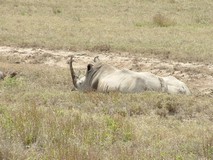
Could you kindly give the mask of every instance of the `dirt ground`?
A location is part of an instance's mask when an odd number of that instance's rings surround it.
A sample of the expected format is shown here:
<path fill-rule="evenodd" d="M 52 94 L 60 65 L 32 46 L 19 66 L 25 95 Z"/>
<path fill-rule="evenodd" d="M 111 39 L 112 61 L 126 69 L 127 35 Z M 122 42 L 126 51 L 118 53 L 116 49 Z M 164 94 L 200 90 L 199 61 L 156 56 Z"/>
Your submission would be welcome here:
<path fill-rule="evenodd" d="M 33 64 L 46 64 L 44 65 L 63 67 L 68 69 L 68 64 L 67 64 L 70 55 L 74 55 L 75 59 L 74 67 L 77 72 L 79 71 L 82 75 L 85 71 L 87 63 L 92 63 L 94 57 L 99 55 L 99 59 L 106 63 L 111 64 L 116 67 L 121 69 L 124 68 L 130 69 L 136 71 L 148 71 L 160 76 L 165 76 L 172 75 L 184 82 L 188 85 L 193 94 L 213 96 L 213 64 L 207 64 L 190 62 L 186 63 L 168 60 L 166 59 L 162 60 L 154 58 L 143 58 L 141 54 L 121 53 L 95 53 L 87 51 L 77 52 L 72 52 L 59 50 L 55 51 L 35 48 L 18 48 L 2 46 L 0 48 L 0 61 L 3 63 L 7 63 L 26 64 L 24 63 Z M 11 70 L 15 71 L 15 68 L 11 68 Z"/>

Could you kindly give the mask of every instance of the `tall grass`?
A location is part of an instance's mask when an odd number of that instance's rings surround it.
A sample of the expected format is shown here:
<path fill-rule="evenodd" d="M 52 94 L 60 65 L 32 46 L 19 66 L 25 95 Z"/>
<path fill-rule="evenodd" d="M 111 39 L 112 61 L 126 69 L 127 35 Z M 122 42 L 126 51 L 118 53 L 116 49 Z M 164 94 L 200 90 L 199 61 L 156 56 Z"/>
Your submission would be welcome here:
<path fill-rule="evenodd" d="M 20 74 L 15 78 L 8 78 L 4 81 L 0 81 L 0 143 L 0 159 L 91 159 L 195 159 L 212 159 L 213 154 L 212 149 L 213 140 L 212 135 L 213 129 L 212 125 L 213 103 L 212 99 L 207 96 L 186 96 L 147 92 L 139 94 L 130 94 L 112 93 L 106 94 L 91 92 L 92 93 L 71 92 L 71 83 L 69 77 L 69 71 L 66 69 L 51 67 L 40 65 L 25 65 L 20 64 L 15 67 Z M 10 69 L 11 65 L 2 65 L 4 70 Z"/>

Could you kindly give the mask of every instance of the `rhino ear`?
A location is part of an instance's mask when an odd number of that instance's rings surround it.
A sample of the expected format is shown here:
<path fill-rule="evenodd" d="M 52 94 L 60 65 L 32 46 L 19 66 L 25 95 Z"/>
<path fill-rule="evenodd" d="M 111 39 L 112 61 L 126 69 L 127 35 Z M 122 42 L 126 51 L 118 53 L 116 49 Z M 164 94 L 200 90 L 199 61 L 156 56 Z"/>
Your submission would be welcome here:
<path fill-rule="evenodd" d="M 99 56 L 96 56 L 93 61 L 96 62 L 94 63 L 100 62 Z"/>
<path fill-rule="evenodd" d="M 91 71 L 91 70 L 93 66 L 92 64 L 88 64 L 87 66 L 87 70 L 88 72 Z"/>

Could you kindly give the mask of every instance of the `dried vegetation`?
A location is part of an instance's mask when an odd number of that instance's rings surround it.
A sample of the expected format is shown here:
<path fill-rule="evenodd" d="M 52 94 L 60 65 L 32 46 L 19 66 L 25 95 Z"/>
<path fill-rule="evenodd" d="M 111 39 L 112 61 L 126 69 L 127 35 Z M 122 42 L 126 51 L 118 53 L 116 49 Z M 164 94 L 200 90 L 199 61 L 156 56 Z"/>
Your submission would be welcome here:
<path fill-rule="evenodd" d="M 211 159 L 213 155 L 213 139 L 212 135 L 213 129 L 212 125 L 213 121 L 212 117 L 213 113 L 213 100 L 207 96 L 193 96 L 172 95 L 148 92 L 141 94 L 132 94 L 110 93 L 106 94 L 93 92 L 89 93 L 71 92 L 71 85 L 69 71 L 66 69 L 41 65 L 19 64 L 13 64 L 19 73 L 16 77 L 8 78 L 0 82 L 0 124 L 0 155 L 2 159 L 151 159 Z M 11 64 L 0 63 L 4 70 L 8 70 Z"/>
<path fill-rule="evenodd" d="M 72 92 L 69 71 L 63 68 L 46 66 L 43 61 L 48 61 L 48 53 L 42 57 L 36 58 L 25 64 L 15 55 L 11 60 L 4 56 L 0 57 L 0 69 L 4 71 L 10 71 L 12 67 L 19 74 L 14 77 L 7 77 L 4 81 L 0 81 L 0 159 L 8 160 L 39 159 L 43 160 L 52 159 L 76 160 L 94 159 L 155 159 L 176 160 L 213 159 L 213 100 L 211 96 L 205 95 L 198 95 L 186 96 L 147 92 L 139 94 L 131 94 L 111 93 L 107 94 L 90 92 L 91 93 Z M 152 1 L 122 0 L 82 0 L 78 1 L 58 0 L 0 0 L 0 45 L 47 48 L 52 49 L 81 50 L 87 50 L 99 52 L 120 52 L 124 51 L 144 56 L 157 57 L 182 61 L 198 61 L 211 64 L 213 60 L 213 40 L 212 36 L 213 12 L 213 0 L 202 1 L 198 0 L 160 0 Z M 197 68 L 186 71 L 200 73 L 204 72 L 212 75 L 212 71 L 201 68 Z M 182 71 L 177 65 L 174 70 Z"/>

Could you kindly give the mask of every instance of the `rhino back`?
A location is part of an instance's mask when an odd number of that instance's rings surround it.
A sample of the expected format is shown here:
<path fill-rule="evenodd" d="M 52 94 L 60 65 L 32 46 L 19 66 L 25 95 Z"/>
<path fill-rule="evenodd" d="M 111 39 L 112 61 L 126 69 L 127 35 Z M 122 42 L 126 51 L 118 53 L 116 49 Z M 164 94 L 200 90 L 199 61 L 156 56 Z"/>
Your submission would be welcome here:
<path fill-rule="evenodd" d="M 152 74 L 143 73 L 139 73 L 127 70 L 118 70 L 114 72 L 103 77 L 99 80 L 99 83 L 98 90 L 103 91 L 112 91 L 131 92 L 142 92 L 147 90 L 152 91 L 160 91 L 161 89 L 161 85 L 157 76 L 155 76 Z"/>

